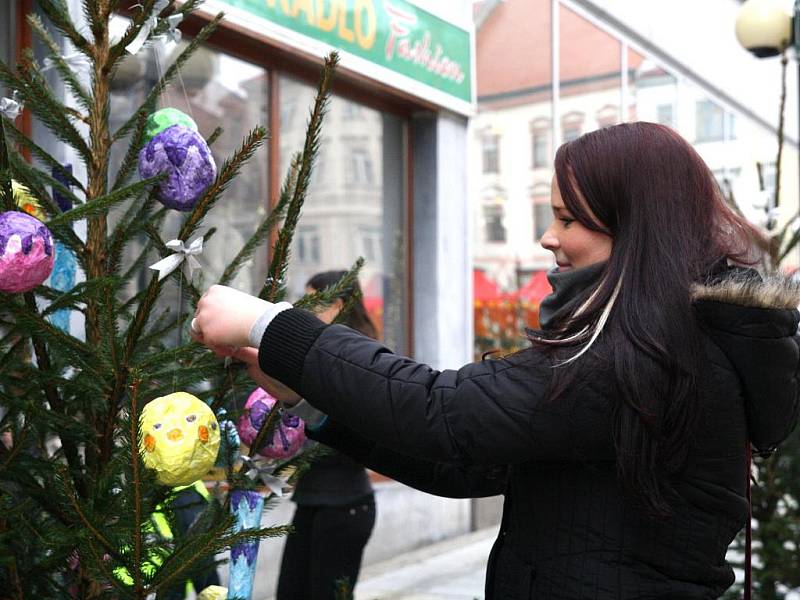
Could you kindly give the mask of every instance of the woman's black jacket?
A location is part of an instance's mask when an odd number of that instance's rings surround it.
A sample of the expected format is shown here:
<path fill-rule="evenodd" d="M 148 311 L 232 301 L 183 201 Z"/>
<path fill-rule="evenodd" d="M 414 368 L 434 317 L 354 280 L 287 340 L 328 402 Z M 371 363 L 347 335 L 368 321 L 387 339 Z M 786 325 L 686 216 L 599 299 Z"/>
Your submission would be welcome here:
<path fill-rule="evenodd" d="M 326 326 L 305 311 L 293 309 L 280 313 L 264 332 L 259 355 L 262 370 L 292 388 L 329 417 L 323 426 L 309 435 L 382 473 L 424 491 L 450 497 L 506 495 L 501 530 L 490 557 L 486 585 L 487 600 L 558 599 L 568 600 L 715 599 L 734 582 L 733 570 L 725 561 L 727 547 L 747 517 L 745 448 L 748 438 L 759 451 L 774 448 L 792 432 L 798 417 L 798 294 L 778 284 L 735 283 L 697 290 L 694 306 L 705 334 L 705 360 L 700 370 L 700 423 L 684 471 L 674 480 L 673 517 L 659 520 L 646 517 L 623 493 L 616 476 L 612 423 L 615 393 L 612 379 L 595 370 L 556 401 L 546 400 L 553 365 L 541 353 L 529 349 L 505 359 L 484 361 L 455 370 L 439 371 L 394 354 L 378 343 L 342 326 Z"/>

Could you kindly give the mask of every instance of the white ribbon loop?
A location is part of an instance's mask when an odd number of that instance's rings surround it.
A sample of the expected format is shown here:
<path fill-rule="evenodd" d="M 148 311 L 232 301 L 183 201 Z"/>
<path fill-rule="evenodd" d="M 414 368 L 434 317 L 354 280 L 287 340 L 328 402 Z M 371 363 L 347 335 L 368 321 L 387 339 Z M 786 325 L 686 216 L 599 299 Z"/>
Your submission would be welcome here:
<path fill-rule="evenodd" d="M 191 281 L 195 270 L 202 267 L 195 257 L 203 252 L 203 238 L 199 237 L 194 240 L 186 247 L 183 241 L 176 239 L 167 242 L 166 246 L 170 249 L 176 252 L 153 264 L 149 268 L 159 272 L 159 282 L 174 271 L 179 265 L 184 264 L 184 270 L 188 279 Z"/>
<path fill-rule="evenodd" d="M 274 470 L 274 466 L 259 466 L 256 460 L 246 455 L 242 455 L 241 459 L 252 467 L 244 473 L 245 475 L 254 481 L 260 479 L 269 490 L 279 497 L 283 497 L 284 491 L 289 486 L 288 482 L 288 478 L 284 478 L 273 475 Z"/>
<path fill-rule="evenodd" d="M 152 16 L 146 20 L 136 37 L 127 45 L 126 51 L 133 55 L 137 54 L 146 43 L 150 35 L 158 26 L 158 14 L 169 5 L 169 0 L 158 0 L 155 4 L 153 9 Z M 178 43 L 182 38 L 182 33 L 176 29 L 178 24 L 183 20 L 183 14 L 179 13 L 165 18 L 170 28 L 167 32 L 159 37 L 161 42 L 170 39 Z M 135 6 L 142 8 L 140 4 Z"/>
<path fill-rule="evenodd" d="M 0 113 L 4 117 L 12 121 L 14 121 L 21 113 L 23 109 L 23 104 L 19 99 L 18 92 L 14 91 L 11 97 L 4 97 L 0 99 Z"/>
<path fill-rule="evenodd" d="M 161 36 L 160 36 L 172 41 L 176 44 L 180 43 L 182 39 L 182 34 L 181 30 L 177 29 L 178 25 L 183 21 L 183 13 L 177 13 L 165 18 L 168 25 L 168 30 Z"/>

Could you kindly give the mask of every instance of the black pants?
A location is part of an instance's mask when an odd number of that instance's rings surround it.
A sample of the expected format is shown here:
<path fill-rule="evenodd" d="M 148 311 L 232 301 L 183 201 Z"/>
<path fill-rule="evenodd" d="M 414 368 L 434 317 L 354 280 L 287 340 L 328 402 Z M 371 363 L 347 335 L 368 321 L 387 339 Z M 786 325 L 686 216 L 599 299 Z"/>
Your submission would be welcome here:
<path fill-rule="evenodd" d="M 333 600 L 335 596 L 335 581 L 348 578 L 350 590 L 354 589 L 360 569 L 363 551 L 372 531 L 375 520 L 375 505 L 373 495 L 352 505 L 342 506 L 297 506 L 292 523 L 295 530 L 287 538 L 283 554 L 276 596 L 276 600 Z"/>

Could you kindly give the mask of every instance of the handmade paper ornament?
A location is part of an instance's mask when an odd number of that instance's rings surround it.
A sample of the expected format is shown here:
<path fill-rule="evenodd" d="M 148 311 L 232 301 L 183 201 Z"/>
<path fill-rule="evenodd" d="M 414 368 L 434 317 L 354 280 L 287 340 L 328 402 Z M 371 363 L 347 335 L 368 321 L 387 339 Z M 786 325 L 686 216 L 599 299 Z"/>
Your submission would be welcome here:
<path fill-rule="evenodd" d="M 192 118 L 178 109 L 168 107 L 159 110 L 149 116 L 145 124 L 145 141 L 148 142 L 161 132 L 174 125 L 181 125 L 194 131 L 198 131 L 198 127 Z"/>
<path fill-rule="evenodd" d="M 200 134 L 182 125 L 173 125 L 157 134 L 140 152 L 138 164 L 140 175 L 144 180 L 166 172 L 166 178 L 159 184 L 157 198 L 167 207 L 182 211 L 190 211 L 197 201 L 216 177 L 216 165 L 207 144 Z"/>
<path fill-rule="evenodd" d="M 197 600 L 226 600 L 228 597 L 228 588 L 216 585 L 212 585 L 203 589 L 197 596 Z"/>
<path fill-rule="evenodd" d="M 63 244 L 56 241 L 54 266 L 50 278 L 49 285 L 52 289 L 64 292 L 71 291 L 75 284 L 77 267 L 77 259 L 73 251 Z M 59 309 L 49 314 L 48 318 L 53 325 L 66 332 L 70 332 L 70 317 L 71 311 L 67 309 Z M 68 164 L 53 166 L 50 172 L 53 178 L 69 189 L 71 185 L 72 166 Z M 65 212 L 73 207 L 72 198 L 60 192 L 58 188 L 52 187 L 53 198 L 61 210 Z"/>
<path fill-rule="evenodd" d="M 303 420 L 296 416 L 283 412 L 279 418 L 271 436 L 263 447 L 257 450 L 258 454 L 268 458 L 286 459 L 291 457 L 297 453 L 304 443 L 306 439 Z M 238 429 L 242 442 L 249 446 L 253 444 L 260 428 L 276 403 L 276 399 L 261 388 L 257 388 L 250 395 L 245 405 L 245 409 L 238 422 Z"/>
<path fill-rule="evenodd" d="M 185 392 L 177 392 L 156 399 L 145 405 L 140 418 L 140 452 L 146 467 L 156 470 L 158 481 L 164 485 L 173 486 L 187 485 L 196 481 L 214 466 L 220 446 L 220 434 L 218 422 L 209 406 L 196 397 Z"/>
<path fill-rule="evenodd" d="M 39 220 L 25 213 L 17 211 L 9 211 L 0 214 L 0 291 L 10 293 L 19 293 L 29 291 L 44 282 L 51 273 L 55 257 L 53 237 L 47 227 Z"/>
<path fill-rule="evenodd" d="M 239 449 L 241 441 L 236 426 L 233 421 L 227 420 L 223 420 L 219 422 L 221 434 L 221 442 L 219 451 L 215 466 L 220 467 L 224 467 L 235 464 L 239 458 Z"/>
<path fill-rule="evenodd" d="M 259 540 L 252 541 L 235 544 L 231 547 L 228 589 L 229 597 L 251 600 L 252 592 L 259 546 Z M 234 531 L 238 532 L 244 529 L 258 529 L 261 525 L 261 520 L 264 504 L 264 499 L 257 491 L 247 490 L 233 490 L 230 495 L 230 505 L 232 513 L 236 518 Z"/>

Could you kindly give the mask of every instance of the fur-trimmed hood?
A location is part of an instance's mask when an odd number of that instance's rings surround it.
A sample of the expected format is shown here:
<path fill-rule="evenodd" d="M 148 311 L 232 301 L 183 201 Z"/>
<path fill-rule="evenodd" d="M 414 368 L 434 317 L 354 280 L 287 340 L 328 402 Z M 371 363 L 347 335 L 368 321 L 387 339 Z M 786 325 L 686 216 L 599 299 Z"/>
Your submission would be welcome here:
<path fill-rule="evenodd" d="M 741 381 L 745 400 L 750 438 L 756 449 L 764 452 L 773 449 L 789 435 L 798 420 L 798 369 L 800 365 L 800 352 L 798 332 L 800 297 L 800 285 L 786 278 L 776 276 L 763 278 L 753 269 L 731 267 L 717 272 L 710 281 L 693 289 L 693 300 L 702 326 L 727 358 L 736 377 Z"/>
<path fill-rule="evenodd" d="M 757 272 L 751 269 L 734 268 L 732 274 L 719 280 L 697 285 L 692 289 L 693 301 L 714 301 L 746 307 L 784 309 L 792 309 L 800 307 L 800 283 L 781 276 L 772 276 L 762 279 Z"/>

